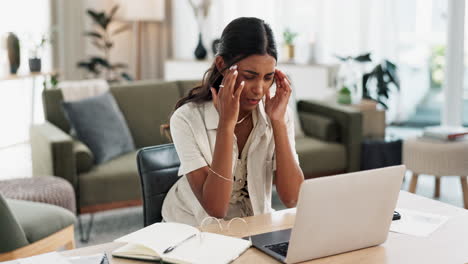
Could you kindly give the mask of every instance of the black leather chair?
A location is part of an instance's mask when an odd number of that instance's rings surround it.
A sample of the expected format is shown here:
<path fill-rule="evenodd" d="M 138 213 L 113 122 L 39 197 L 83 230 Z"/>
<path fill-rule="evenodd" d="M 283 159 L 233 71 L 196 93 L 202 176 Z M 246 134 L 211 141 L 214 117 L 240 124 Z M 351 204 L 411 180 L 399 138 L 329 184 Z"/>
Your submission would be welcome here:
<path fill-rule="evenodd" d="M 173 144 L 163 144 L 165 145 L 160 145 L 142 148 L 138 152 L 137 157 L 138 171 L 140 176 L 142 189 L 143 200 L 144 226 L 148 226 L 154 223 L 163 221 L 161 211 L 164 199 L 170 189 L 180 177 L 177 176 L 180 163 L 177 153 Z"/>

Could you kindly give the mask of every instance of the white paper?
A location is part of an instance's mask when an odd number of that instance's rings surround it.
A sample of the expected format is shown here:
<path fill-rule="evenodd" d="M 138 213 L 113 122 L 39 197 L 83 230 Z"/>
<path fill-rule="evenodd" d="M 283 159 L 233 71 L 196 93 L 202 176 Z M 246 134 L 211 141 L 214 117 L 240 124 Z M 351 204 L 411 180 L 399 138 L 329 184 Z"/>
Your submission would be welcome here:
<path fill-rule="evenodd" d="M 399 212 L 401 216 L 401 220 L 392 221 L 390 231 L 400 233 L 416 236 L 426 237 L 436 230 L 447 221 L 450 217 L 439 215 L 431 214 L 413 210 L 400 208 L 396 208 L 395 211 Z"/>
<path fill-rule="evenodd" d="M 52 263 L 57 264 L 72 264 L 65 257 L 56 252 L 50 252 L 52 253 L 48 253 L 35 256 L 32 257 L 19 259 L 17 260 L 19 264 L 48 264 Z"/>
<path fill-rule="evenodd" d="M 99 254 L 97 254 L 89 256 L 80 256 L 68 257 L 68 261 L 72 264 L 101 264 L 103 260 L 104 256 L 103 252 Z"/>

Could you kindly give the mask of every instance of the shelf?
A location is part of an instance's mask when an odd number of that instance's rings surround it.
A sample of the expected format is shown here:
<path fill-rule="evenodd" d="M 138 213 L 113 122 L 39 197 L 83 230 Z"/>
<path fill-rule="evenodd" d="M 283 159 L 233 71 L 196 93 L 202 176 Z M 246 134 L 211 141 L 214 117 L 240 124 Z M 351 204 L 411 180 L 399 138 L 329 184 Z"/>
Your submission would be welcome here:
<path fill-rule="evenodd" d="M 19 80 L 24 79 L 37 77 L 42 76 L 46 76 L 56 74 L 55 70 L 50 72 L 46 72 L 30 73 L 24 73 L 12 74 L 4 76 L 0 76 L 0 81 L 13 80 Z"/>

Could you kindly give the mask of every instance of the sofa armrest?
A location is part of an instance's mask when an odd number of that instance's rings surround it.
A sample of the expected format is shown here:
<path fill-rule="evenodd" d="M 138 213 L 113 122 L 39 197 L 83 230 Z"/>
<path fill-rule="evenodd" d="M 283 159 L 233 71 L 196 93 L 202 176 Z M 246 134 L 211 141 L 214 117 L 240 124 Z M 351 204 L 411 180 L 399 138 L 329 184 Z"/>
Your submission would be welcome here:
<path fill-rule="evenodd" d="M 73 152 L 75 159 L 75 164 L 78 175 L 79 174 L 87 172 L 91 170 L 95 164 L 94 163 L 94 155 L 87 145 L 80 141 L 76 139 L 73 139 Z"/>
<path fill-rule="evenodd" d="M 350 172 L 360 170 L 361 147 L 362 137 L 362 115 L 359 110 L 333 103 L 313 100 L 302 100 L 298 102 L 297 108 L 299 113 L 304 112 L 323 116 L 334 120 L 338 124 L 339 142 L 345 145 L 347 154 L 347 171 Z"/>
<path fill-rule="evenodd" d="M 52 175 L 64 178 L 70 182 L 75 189 L 77 185 L 77 176 L 75 160 L 73 138 L 49 122 L 46 121 L 45 123 L 34 125 L 30 127 L 30 136 L 33 170 L 33 176 L 42 175 Z"/>

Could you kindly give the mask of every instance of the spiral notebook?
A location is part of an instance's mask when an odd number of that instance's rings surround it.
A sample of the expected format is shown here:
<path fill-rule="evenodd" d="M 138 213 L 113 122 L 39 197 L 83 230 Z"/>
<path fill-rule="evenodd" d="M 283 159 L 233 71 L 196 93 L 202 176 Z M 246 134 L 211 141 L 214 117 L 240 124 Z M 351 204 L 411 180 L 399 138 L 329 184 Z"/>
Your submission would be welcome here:
<path fill-rule="evenodd" d="M 251 246 L 251 241 L 207 232 L 201 232 L 196 228 L 185 224 L 175 223 L 156 223 L 115 240 L 115 242 L 124 242 L 128 244 L 119 248 L 112 252 L 113 257 L 119 257 L 135 259 L 152 260 L 156 261 L 161 259 L 166 262 L 179 264 L 188 263 L 229 263 L 235 259 Z M 194 235 L 196 235 L 179 245 L 172 251 L 165 254 L 163 253 L 167 248 L 177 244 Z"/>

